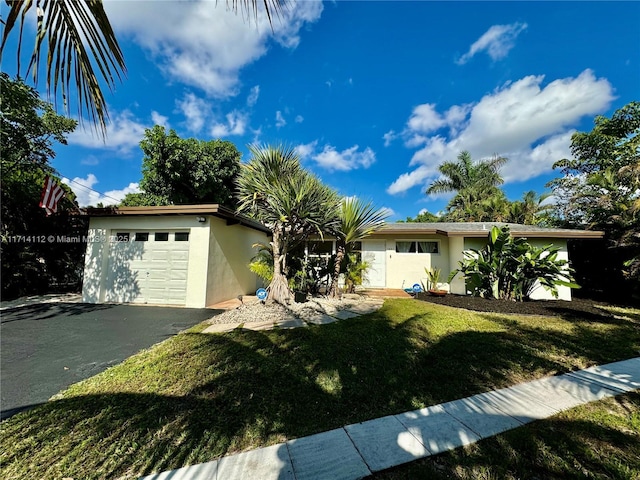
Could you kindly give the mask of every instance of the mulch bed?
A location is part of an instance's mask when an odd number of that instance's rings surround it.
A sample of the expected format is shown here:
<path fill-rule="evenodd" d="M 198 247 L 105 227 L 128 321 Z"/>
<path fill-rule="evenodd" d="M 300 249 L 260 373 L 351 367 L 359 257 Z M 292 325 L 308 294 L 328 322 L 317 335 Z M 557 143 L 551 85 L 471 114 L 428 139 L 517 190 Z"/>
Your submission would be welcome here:
<path fill-rule="evenodd" d="M 480 312 L 485 312 L 511 314 L 520 314 L 550 316 L 570 316 L 585 319 L 610 318 L 614 315 L 596 306 L 604 306 L 609 304 L 586 299 L 575 298 L 571 301 L 553 300 L 545 300 L 518 302 L 451 294 L 441 297 L 434 296 L 424 292 L 416 294 L 415 298 L 422 301 Z"/>

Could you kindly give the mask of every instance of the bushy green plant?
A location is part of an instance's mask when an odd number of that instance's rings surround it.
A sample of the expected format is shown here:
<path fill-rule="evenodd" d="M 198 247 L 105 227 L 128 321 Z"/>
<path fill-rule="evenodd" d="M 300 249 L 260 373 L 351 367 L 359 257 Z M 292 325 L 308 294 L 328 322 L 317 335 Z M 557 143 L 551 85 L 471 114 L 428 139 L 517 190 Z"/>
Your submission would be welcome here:
<path fill-rule="evenodd" d="M 355 293 L 355 287 L 362 284 L 365 278 L 367 270 L 370 268 L 370 263 L 365 261 L 358 261 L 358 256 L 355 254 L 348 254 L 347 256 L 348 260 L 345 275 L 345 284 L 344 288 L 346 293 Z"/>
<path fill-rule="evenodd" d="M 426 290 L 437 290 L 441 273 L 441 269 L 433 267 L 429 269 L 425 267 L 425 272 L 427 276 L 427 283 Z"/>
<path fill-rule="evenodd" d="M 251 260 L 249 267 L 250 271 L 257 275 L 267 284 L 269 284 L 273 277 L 273 255 L 270 246 L 258 243 L 251 246 L 254 248 L 258 248 L 258 252 Z"/>
<path fill-rule="evenodd" d="M 579 288 L 572 278 L 573 271 L 566 260 L 558 259 L 559 248 L 548 245 L 540 248 L 532 246 L 523 238 L 512 238 L 508 226 L 500 228 L 494 226 L 490 231 L 488 244 L 481 250 L 472 249 L 465 253 L 465 261 L 459 262 L 460 268 L 450 273 L 449 283 L 458 273 L 462 273 L 473 295 L 488 298 L 508 299 L 522 301 L 530 298 L 538 282 L 556 298 L 558 297 L 557 286 Z"/>

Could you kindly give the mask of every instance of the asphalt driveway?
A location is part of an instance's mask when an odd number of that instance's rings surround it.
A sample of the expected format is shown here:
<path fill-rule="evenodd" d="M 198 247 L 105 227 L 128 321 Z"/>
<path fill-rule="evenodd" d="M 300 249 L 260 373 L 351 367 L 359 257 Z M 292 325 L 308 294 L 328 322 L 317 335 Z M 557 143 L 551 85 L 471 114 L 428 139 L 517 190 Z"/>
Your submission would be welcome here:
<path fill-rule="evenodd" d="M 72 384 L 92 376 L 122 361 L 140 350 L 151 346 L 220 312 L 215 310 L 144 306 L 79 304 L 75 303 L 52 303 L 26 306 L 0 312 L 1 320 L 0 351 L 0 376 L 1 418 L 6 418 L 22 410 L 46 401 L 53 395 Z"/>

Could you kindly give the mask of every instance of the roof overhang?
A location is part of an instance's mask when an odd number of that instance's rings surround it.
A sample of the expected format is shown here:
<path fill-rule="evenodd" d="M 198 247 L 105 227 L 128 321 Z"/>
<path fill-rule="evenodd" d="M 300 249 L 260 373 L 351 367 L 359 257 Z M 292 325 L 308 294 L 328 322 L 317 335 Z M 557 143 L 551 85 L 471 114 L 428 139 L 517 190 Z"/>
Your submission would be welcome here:
<path fill-rule="evenodd" d="M 157 206 L 127 207 L 87 208 L 85 213 L 91 217 L 109 217 L 132 216 L 166 216 L 179 215 L 214 216 L 226 220 L 227 225 L 235 225 L 239 224 L 265 233 L 270 235 L 271 232 L 266 226 L 248 217 L 236 213 L 227 207 L 217 204 L 201 204 L 197 205 L 179 205 Z"/>
<path fill-rule="evenodd" d="M 394 224 L 388 224 L 373 234 L 373 236 L 382 235 L 440 235 L 448 237 L 485 238 L 489 235 L 490 229 L 449 230 L 435 227 L 398 228 L 394 228 Z M 513 237 L 542 238 L 585 239 L 600 239 L 604 237 L 604 232 L 600 231 L 561 229 L 528 229 L 525 228 L 509 231 Z"/>

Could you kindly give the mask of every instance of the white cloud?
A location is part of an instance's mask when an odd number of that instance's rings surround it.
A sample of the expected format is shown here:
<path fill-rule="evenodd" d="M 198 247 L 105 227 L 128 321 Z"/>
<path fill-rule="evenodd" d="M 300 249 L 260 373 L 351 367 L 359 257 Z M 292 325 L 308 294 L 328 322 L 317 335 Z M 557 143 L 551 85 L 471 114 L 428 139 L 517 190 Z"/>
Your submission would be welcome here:
<path fill-rule="evenodd" d="M 155 125 L 159 125 L 164 127 L 166 128 L 170 128 L 170 126 L 168 122 L 168 117 L 164 116 L 159 113 L 155 111 L 152 111 L 151 114 L 152 121 Z"/>
<path fill-rule="evenodd" d="M 384 146 L 387 147 L 391 145 L 391 144 L 398 136 L 394 130 L 391 130 L 384 134 L 382 138 L 384 139 Z"/>
<path fill-rule="evenodd" d="M 84 158 L 79 162 L 83 165 L 92 166 L 98 165 L 100 162 L 98 158 L 94 155 L 88 155 L 88 156 Z"/>
<path fill-rule="evenodd" d="M 455 62 L 460 65 L 464 64 L 479 52 L 486 51 L 489 56 L 495 61 L 506 57 L 508 53 L 515 45 L 515 40 L 520 33 L 527 28 L 527 23 L 515 23 L 507 25 L 495 25 L 491 27 L 475 42 L 471 46 L 467 52 Z"/>
<path fill-rule="evenodd" d="M 106 2 L 105 8 L 115 31 L 130 35 L 135 42 L 155 57 L 156 62 L 169 78 L 201 89 L 209 95 L 219 98 L 226 98 L 238 94 L 239 73 L 242 68 L 254 62 L 266 53 L 271 39 L 286 48 L 294 48 L 300 43 L 300 31 L 307 24 L 314 23 L 320 18 L 323 8 L 322 2 L 316 1 L 292 2 L 275 17 L 271 26 L 258 1 L 260 12 L 256 21 L 252 15 L 247 16 L 241 11 L 237 15 L 223 2 L 197 0 L 189 2 Z"/>
<path fill-rule="evenodd" d="M 309 158 L 315 152 L 318 142 L 317 140 L 314 141 L 307 144 L 302 144 L 295 147 L 295 150 L 302 160 Z"/>
<path fill-rule="evenodd" d="M 302 123 L 304 121 L 304 117 L 301 115 L 297 115 L 295 118 L 295 123 Z"/>
<path fill-rule="evenodd" d="M 408 128 L 413 132 L 424 133 L 429 133 L 438 129 L 446 123 L 443 118 L 435 109 L 435 104 L 422 104 L 415 107 L 407 123 Z"/>
<path fill-rule="evenodd" d="M 107 124 L 107 134 L 105 139 L 99 136 L 93 131 L 81 128 L 77 129 L 69 135 L 68 140 L 69 144 L 78 145 L 89 148 L 115 150 L 123 154 L 129 153 L 132 149 L 137 148 L 144 135 L 145 129 L 150 127 L 150 122 L 141 123 L 130 111 L 126 110 L 122 112 L 113 114 L 110 120 Z"/>
<path fill-rule="evenodd" d="M 99 202 L 105 205 L 115 205 L 120 203 L 127 193 L 139 193 L 140 191 L 138 183 L 132 183 L 120 190 L 112 190 L 102 193 L 94 190 L 93 187 L 99 182 L 94 174 L 89 173 L 86 178 L 75 177 L 72 181 L 64 177 L 61 181 L 69 186 L 76 195 L 78 203 L 81 207 L 92 206 L 96 206 Z"/>
<path fill-rule="evenodd" d="M 211 135 L 218 138 L 226 137 L 234 135 L 244 135 L 247 127 L 247 115 L 237 110 L 234 110 L 226 115 L 226 122 L 222 123 L 216 123 L 211 130 Z"/>
<path fill-rule="evenodd" d="M 185 116 L 187 127 L 191 132 L 197 133 L 201 131 L 207 118 L 210 114 L 210 107 L 208 102 L 192 93 L 187 93 L 182 100 L 177 100 L 176 103 L 177 107 L 183 114 Z"/>
<path fill-rule="evenodd" d="M 559 79 L 543 86 L 544 76 L 530 76 L 506 84 L 487 95 L 474 105 L 453 106 L 441 117 L 445 119 L 443 126 L 449 127 L 447 134 L 442 133 L 429 137 L 423 135 L 419 142 L 412 143 L 422 130 L 412 130 L 409 123 L 403 135 L 409 138 L 408 144 L 422 147 L 413 154 L 410 166 L 418 166 L 415 170 L 400 175 L 386 190 L 391 194 L 398 194 L 418 185 L 425 186 L 438 175 L 437 168 L 443 161 L 455 160 L 460 151 L 469 150 L 474 160 L 489 157 L 496 153 L 511 159 L 503 171 L 506 181 L 524 181 L 551 170 L 552 165 L 555 161 L 568 156 L 572 129 L 582 118 L 600 113 L 607 109 L 614 97 L 612 86 L 605 78 L 597 79 L 591 70 L 585 70 L 578 77 Z M 426 123 L 414 122 L 415 129 L 423 129 Z"/>
<path fill-rule="evenodd" d="M 281 111 L 277 110 L 275 118 L 276 122 L 275 124 L 278 129 L 286 125 L 286 123 L 287 123 L 282 114 Z"/>
<path fill-rule="evenodd" d="M 247 106 L 249 107 L 253 107 L 257 102 L 259 97 L 260 91 L 260 87 L 261 86 L 257 85 L 253 87 L 252 87 L 249 94 L 247 98 Z"/>
<path fill-rule="evenodd" d="M 321 167 L 330 170 L 348 171 L 359 168 L 367 168 L 375 162 L 375 153 L 368 146 L 363 152 L 358 152 L 359 147 L 357 145 L 339 152 L 332 145 L 325 145 L 322 151 L 311 158 Z"/>

